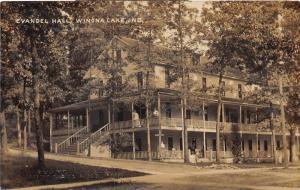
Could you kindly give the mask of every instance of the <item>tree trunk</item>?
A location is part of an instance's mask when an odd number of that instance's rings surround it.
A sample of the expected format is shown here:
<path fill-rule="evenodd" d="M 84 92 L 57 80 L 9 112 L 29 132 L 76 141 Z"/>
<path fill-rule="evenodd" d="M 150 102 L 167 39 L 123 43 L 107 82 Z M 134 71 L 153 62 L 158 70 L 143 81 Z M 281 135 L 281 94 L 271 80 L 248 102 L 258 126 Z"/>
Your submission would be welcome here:
<path fill-rule="evenodd" d="M 151 161 L 152 161 L 151 148 L 151 137 L 150 130 L 149 115 L 149 105 L 148 98 L 147 96 L 146 103 L 146 117 L 147 133 L 147 138 L 148 154 L 148 160 Z"/>
<path fill-rule="evenodd" d="M 182 100 L 182 116 L 183 132 L 183 143 L 184 159 L 184 163 L 189 163 L 189 159 L 188 142 L 188 137 L 186 121 L 186 99 L 185 96 Z"/>
<path fill-rule="evenodd" d="M 279 75 L 279 84 L 280 98 L 280 110 L 281 114 L 280 121 L 282 129 L 282 133 L 283 147 L 283 159 L 285 167 L 289 166 L 288 165 L 289 160 L 288 159 L 287 141 L 286 137 L 286 133 L 285 118 L 285 114 L 283 102 L 283 86 L 282 77 L 280 73 Z"/>
<path fill-rule="evenodd" d="M 220 127 L 221 121 L 220 123 L 221 116 L 222 100 L 222 94 L 221 96 L 222 90 L 225 90 L 223 86 L 222 87 L 223 71 L 223 65 L 221 65 L 221 68 L 219 76 L 219 80 L 218 85 L 219 83 L 218 92 L 218 101 L 217 116 L 216 133 L 216 162 L 220 162 Z M 224 115 L 222 116 L 223 118 L 224 116 Z"/>
<path fill-rule="evenodd" d="M 16 111 L 16 123 L 17 135 L 17 139 L 18 147 L 21 147 L 22 143 L 22 139 L 21 135 L 22 133 L 20 123 L 20 115 L 19 108 L 17 108 Z"/>
<path fill-rule="evenodd" d="M 276 167 L 277 164 L 277 157 L 276 142 L 275 130 L 274 121 L 274 114 L 272 110 L 270 124 L 271 126 L 270 127 L 272 131 L 272 148 L 274 163 Z"/>
<path fill-rule="evenodd" d="M 39 69 L 38 56 L 36 48 L 32 38 L 31 44 L 32 46 L 32 59 L 34 68 L 33 75 L 33 81 L 34 101 L 34 124 L 36 136 L 36 140 L 38 156 L 38 165 L 39 169 L 43 169 L 45 167 L 44 156 L 43 136 L 42 128 L 41 124 L 42 124 L 41 120 L 40 107 L 40 101 L 39 82 L 38 76 L 39 74 Z"/>
<path fill-rule="evenodd" d="M 0 114 L 0 118 L 1 134 L 1 154 L 4 155 L 8 152 L 7 134 L 6 125 L 5 111 L 2 111 Z"/>
<path fill-rule="evenodd" d="M 28 127 L 27 131 L 28 129 L 27 138 L 27 144 L 31 145 L 29 144 L 31 144 L 31 112 L 29 109 L 27 113 L 28 114 L 27 119 L 27 129 Z"/>
<path fill-rule="evenodd" d="M 291 128 L 290 131 L 290 161 L 293 162 L 298 161 L 297 156 L 296 138 L 296 128 Z"/>

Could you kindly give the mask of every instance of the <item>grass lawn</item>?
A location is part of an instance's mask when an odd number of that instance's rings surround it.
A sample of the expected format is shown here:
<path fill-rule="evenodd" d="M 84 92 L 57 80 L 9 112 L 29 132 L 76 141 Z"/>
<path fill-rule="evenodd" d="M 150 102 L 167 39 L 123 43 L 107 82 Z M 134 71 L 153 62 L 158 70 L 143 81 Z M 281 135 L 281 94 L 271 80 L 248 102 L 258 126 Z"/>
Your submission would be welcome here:
<path fill-rule="evenodd" d="M 45 185 L 65 183 L 98 180 L 109 178 L 120 178 L 137 176 L 146 175 L 145 173 L 135 172 L 126 170 L 100 167 L 77 164 L 59 161 L 50 160 L 46 160 L 46 168 L 43 170 L 38 170 L 36 164 L 37 160 L 32 158 L 26 157 L 4 156 L 0 155 L 1 157 L 0 164 L 1 172 L 0 189 L 12 188 L 19 187 L 27 187 L 39 185 Z"/>

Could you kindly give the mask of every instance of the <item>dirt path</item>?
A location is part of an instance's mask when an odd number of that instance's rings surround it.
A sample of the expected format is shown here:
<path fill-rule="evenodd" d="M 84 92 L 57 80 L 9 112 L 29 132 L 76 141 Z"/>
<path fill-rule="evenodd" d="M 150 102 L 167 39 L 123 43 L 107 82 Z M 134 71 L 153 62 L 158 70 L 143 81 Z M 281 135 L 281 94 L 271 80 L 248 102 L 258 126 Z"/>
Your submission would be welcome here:
<path fill-rule="evenodd" d="M 170 163 L 140 161 L 122 160 L 98 159 L 60 155 L 50 153 L 46 153 L 44 158 L 49 159 L 84 164 L 88 165 L 123 169 L 148 173 L 153 175 L 119 179 L 111 181 L 121 182 L 128 181 L 133 183 L 148 184 L 143 189 L 223 189 L 245 189 L 278 190 L 276 189 L 296 190 L 300 190 L 300 171 L 299 167 L 293 167 L 293 169 L 279 169 L 266 168 L 228 169 L 219 169 L 203 168 L 193 165 Z M 73 187 L 94 185 L 103 183 L 108 181 L 93 181 L 95 182 L 90 182 L 67 184 L 67 186 L 59 185 L 61 186 L 45 186 L 46 189 L 61 188 L 69 188 Z M 11 150 L 10 153 L 14 155 L 22 154 L 25 156 L 36 157 L 38 153 L 30 151 L 24 153 L 18 150 Z"/>

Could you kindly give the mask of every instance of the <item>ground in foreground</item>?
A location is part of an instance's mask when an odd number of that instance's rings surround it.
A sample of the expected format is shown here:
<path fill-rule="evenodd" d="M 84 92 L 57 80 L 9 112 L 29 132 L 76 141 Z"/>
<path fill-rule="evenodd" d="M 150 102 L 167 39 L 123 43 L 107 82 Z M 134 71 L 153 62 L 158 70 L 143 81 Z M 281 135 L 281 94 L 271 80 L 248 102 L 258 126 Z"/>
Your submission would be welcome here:
<path fill-rule="evenodd" d="M 1 154 L 0 166 L 1 170 L 0 175 L 1 178 L 0 183 L 0 187 L 4 189 L 8 188 L 21 187 L 27 187 L 39 185 L 45 185 L 66 183 L 86 181 L 98 180 L 110 178 L 120 178 L 138 176 L 146 175 L 145 173 L 129 171 L 120 169 L 90 166 L 85 165 L 66 162 L 50 160 L 46 160 L 46 168 L 43 170 L 38 170 L 36 164 L 37 160 L 29 157 L 3 156 Z"/>

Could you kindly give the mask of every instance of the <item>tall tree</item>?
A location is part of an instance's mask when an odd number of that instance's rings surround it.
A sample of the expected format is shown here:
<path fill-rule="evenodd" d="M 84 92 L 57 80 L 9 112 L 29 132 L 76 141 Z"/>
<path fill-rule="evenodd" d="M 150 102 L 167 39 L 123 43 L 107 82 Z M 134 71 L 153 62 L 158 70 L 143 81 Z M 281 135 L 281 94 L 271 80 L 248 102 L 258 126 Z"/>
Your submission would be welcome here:
<path fill-rule="evenodd" d="M 187 103 L 191 90 L 191 86 L 190 73 L 195 69 L 195 65 L 191 64 L 190 58 L 196 51 L 196 49 L 199 45 L 199 34 L 197 28 L 199 24 L 197 20 L 197 16 L 198 10 L 194 8 L 189 8 L 183 0 L 169 2 L 168 28 L 170 32 L 168 39 L 171 39 L 168 42 L 170 48 L 173 49 L 174 57 L 173 55 L 175 69 L 175 73 L 174 78 L 180 78 L 181 83 L 179 96 L 181 100 L 182 117 L 183 131 L 183 141 L 184 161 L 185 163 L 189 162 L 188 141 L 187 126 L 186 121 Z"/>

